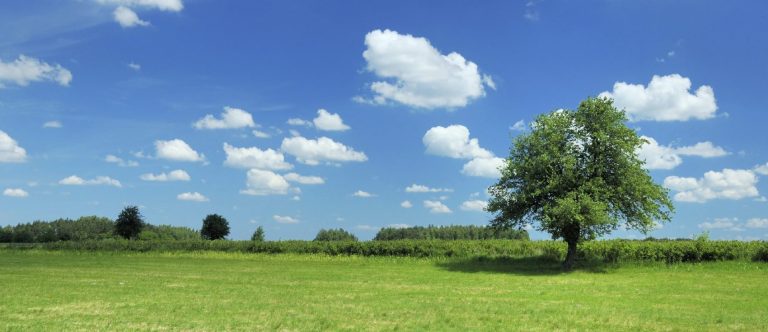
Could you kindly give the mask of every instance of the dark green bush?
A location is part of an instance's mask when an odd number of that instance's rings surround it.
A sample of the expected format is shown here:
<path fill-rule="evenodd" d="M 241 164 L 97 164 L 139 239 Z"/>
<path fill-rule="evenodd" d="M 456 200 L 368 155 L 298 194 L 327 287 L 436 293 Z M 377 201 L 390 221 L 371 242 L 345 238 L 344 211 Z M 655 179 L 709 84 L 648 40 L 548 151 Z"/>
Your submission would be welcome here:
<path fill-rule="evenodd" d="M 527 231 L 508 228 L 509 229 L 498 229 L 486 226 L 464 225 L 438 226 L 430 225 L 426 227 L 420 226 L 401 228 L 382 228 L 376 235 L 374 239 L 382 241 L 389 240 L 403 240 L 407 239 L 418 240 L 431 240 L 435 239 L 444 240 L 485 240 L 496 239 L 525 240 L 529 239 Z"/>
<path fill-rule="evenodd" d="M 251 241 L 263 242 L 265 239 L 265 234 L 262 226 L 258 226 L 256 230 L 254 232 L 251 238 Z"/>
<path fill-rule="evenodd" d="M 357 237 L 353 234 L 352 234 L 341 228 L 337 229 L 321 229 L 317 234 L 314 241 L 358 241 Z"/>
<path fill-rule="evenodd" d="M 227 220 L 223 217 L 217 214 L 210 214 L 203 219 L 203 224 L 200 233 L 203 239 L 211 240 L 215 240 L 224 239 L 230 232 L 230 228 Z"/>
<path fill-rule="evenodd" d="M 126 239 L 136 239 L 139 235 L 144 227 L 145 223 L 141 214 L 137 206 L 127 206 L 122 210 L 114 224 L 114 231 L 116 235 Z"/>

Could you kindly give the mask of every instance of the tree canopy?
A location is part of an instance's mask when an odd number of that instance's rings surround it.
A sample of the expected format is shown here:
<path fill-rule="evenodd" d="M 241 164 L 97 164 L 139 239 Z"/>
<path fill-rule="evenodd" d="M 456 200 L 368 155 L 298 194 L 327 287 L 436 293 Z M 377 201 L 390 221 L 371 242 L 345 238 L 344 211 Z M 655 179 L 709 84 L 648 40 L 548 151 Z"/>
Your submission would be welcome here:
<path fill-rule="evenodd" d="M 210 214 L 203 219 L 203 224 L 200 233 L 203 238 L 209 240 L 213 240 L 224 239 L 230 232 L 230 228 L 227 220 L 223 217 L 217 214 Z"/>
<path fill-rule="evenodd" d="M 145 225 L 142 215 L 141 215 L 137 206 L 126 206 L 121 212 L 115 222 L 115 234 L 127 239 L 136 239 L 141 232 Z"/>
<path fill-rule="evenodd" d="M 644 142 L 635 131 L 627 126 L 625 113 L 615 108 L 611 100 L 603 98 L 588 98 L 575 110 L 559 110 L 538 116 L 531 126 L 531 131 L 514 138 L 509 156 L 501 170 L 502 177 L 488 190 L 492 196 L 486 210 L 495 214 L 492 226 L 501 228 L 508 227 L 522 228 L 530 225 L 568 243 L 568 251 L 563 267 L 570 269 L 575 261 L 577 243 L 607 234 L 621 226 L 646 233 L 659 223 L 669 221 L 674 208 L 665 189 L 654 182 L 635 152 Z"/>

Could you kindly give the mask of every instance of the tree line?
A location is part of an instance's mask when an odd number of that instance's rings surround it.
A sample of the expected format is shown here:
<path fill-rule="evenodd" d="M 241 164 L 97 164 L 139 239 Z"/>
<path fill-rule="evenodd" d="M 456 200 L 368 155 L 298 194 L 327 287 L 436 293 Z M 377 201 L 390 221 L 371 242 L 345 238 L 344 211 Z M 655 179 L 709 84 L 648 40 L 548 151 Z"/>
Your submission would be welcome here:
<path fill-rule="evenodd" d="M 494 228 L 486 226 L 464 225 L 438 226 L 430 225 L 426 227 L 420 226 L 401 228 L 396 228 L 390 227 L 379 230 L 374 239 L 378 241 L 399 240 L 482 240 L 497 239 L 520 240 L 529 240 L 528 231 L 509 228 Z"/>

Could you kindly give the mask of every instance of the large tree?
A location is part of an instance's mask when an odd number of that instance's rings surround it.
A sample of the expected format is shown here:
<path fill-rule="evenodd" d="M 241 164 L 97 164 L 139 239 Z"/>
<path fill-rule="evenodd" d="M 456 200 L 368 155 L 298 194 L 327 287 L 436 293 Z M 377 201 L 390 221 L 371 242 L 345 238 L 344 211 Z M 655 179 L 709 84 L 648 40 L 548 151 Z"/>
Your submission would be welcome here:
<path fill-rule="evenodd" d="M 127 239 L 136 239 L 145 225 L 142 215 L 141 215 L 137 206 L 127 206 L 122 210 L 117 219 L 114 226 L 115 234 Z"/>
<path fill-rule="evenodd" d="M 203 220 L 203 224 L 200 232 L 203 239 L 212 240 L 224 239 L 230 232 L 230 228 L 227 220 L 223 217 L 217 214 L 210 214 Z"/>
<path fill-rule="evenodd" d="M 508 157 L 502 169 L 500 181 L 489 189 L 492 197 L 486 210 L 495 214 L 491 224 L 496 227 L 524 227 L 530 225 L 541 231 L 550 233 L 553 239 L 562 239 L 569 245 L 563 268 L 570 270 L 575 262 L 578 243 L 607 234 L 621 226 L 646 233 L 659 222 L 668 222 L 674 209 L 666 189 L 655 183 L 643 166 L 644 162 L 637 157 L 636 151 L 644 142 L 635 131 L 627 126 L 625 113 L 615 108 L 611 100 L 602 98 L 589 98 L 581 103 L 577 110 L 559 110 L 538 116 L 531 126 L 531 131 L 515 138 Z"/>

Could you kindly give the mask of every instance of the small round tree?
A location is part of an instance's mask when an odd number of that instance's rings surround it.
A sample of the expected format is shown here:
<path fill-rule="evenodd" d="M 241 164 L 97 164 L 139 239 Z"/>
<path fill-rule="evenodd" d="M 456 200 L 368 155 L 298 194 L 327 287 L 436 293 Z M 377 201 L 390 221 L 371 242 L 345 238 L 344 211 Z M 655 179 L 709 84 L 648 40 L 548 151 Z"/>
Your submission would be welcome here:
<path fill-rule="evenodd" d="M 224 239 L 230 232 L 228 221 L 223 217 L 217 214 L 210 214 L 203 220 L 203 224 L 200 232 L 203 239 L 212 240 Z"/>
<path fill-rule="evenodd" d="M 252 241 L 263 242 L 265 239 L 265 234 L 262 226 L 259 226 L 255 231 L 252 236 L 251 239 Z"/>
<path fill-rule="evenodd" d="M 341 228 L 337 229 L 322 229 L 318 232 L 314 241 L 358 241 L 357 237 L 353 234 L 352 234 Z"/>
<path fill-rule="evenodd" d="M 127 206 L 120 213 L 114 225 L 114 233 L 119 236 L 128 239 L 136 239 L 144 227 L 145 223 L 141 214 L 137 206 Z"/>

